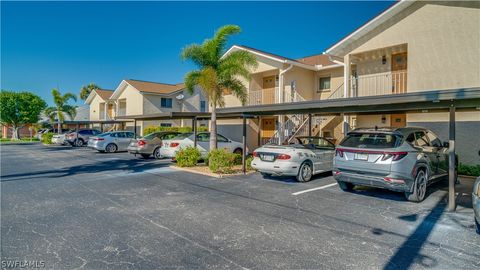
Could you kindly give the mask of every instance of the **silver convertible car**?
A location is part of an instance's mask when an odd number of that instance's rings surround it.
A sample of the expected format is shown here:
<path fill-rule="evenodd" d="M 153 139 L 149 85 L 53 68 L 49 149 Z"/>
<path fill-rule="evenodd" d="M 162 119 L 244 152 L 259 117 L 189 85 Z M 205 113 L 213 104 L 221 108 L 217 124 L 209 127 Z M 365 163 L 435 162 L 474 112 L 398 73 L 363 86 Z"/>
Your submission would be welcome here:
<path fill-rule="evenodd" d="M 298 182 L 303 182 L 310 181 L 313 175 L 332 170 L 333 157 L 335 152 L 335 145 L 326 139 L 321 137 L 296 137 L 293 144 L 285 145 L 266 145 L 259 148 L 253 152 L 254 159 L 252 161 L 251 166 L 258 171 L 265 177 L 276 175 L 295 176 Z"/>

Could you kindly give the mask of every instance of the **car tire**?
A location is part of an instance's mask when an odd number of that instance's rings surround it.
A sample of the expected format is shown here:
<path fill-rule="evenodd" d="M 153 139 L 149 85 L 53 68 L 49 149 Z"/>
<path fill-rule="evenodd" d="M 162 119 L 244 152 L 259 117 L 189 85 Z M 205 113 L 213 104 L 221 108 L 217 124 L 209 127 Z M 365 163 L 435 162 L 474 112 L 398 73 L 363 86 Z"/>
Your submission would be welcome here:
<path fill-rule="evenodd" d="M 474 218 L 476 233 L 479 234 L 480 234 L 480 224 L 477 220 L 475 216 Z"/>
<path fill-rule="evenodd" d="M 154 150 L 153 155 L 155 159 L 161 159 L 163 158 L 162 154 L 161 156 L 160 147 L 158 147 Z"/>
<path fill-rule="evenodd" d="M 77 147 L 82 147 L 84 145 L 84 141 L 81 139 L 76 139 L 74 142 L 74 146 Z"/>
<path fill-rule="evenodd" d="M 348 192 L 353 191 L 353 190 L 355 186 L 355 185 L 349 182 L 339 181 L 337 181 L 339 186 L 342 191 Z"/>
<path fill-rule="evenodd" d="M 427 174 L 424 169 L 421 169 L 417 171 L 417 172 L 414 183 L 413 190 L 412 192 L 409 191 L 405 192 L 405 196 L 408 201 L 415 202 L 419 202 L 423 201 L 426 195 L 427 187 Z"/>
<path fill-rule="evenodd" d="M 108 144 L 105 148 L 105 152 L 109 153 L 113 153 L 117 151 L 117 146 L 115 144 L 112 143 Z"/>
<path fill-rule="evenodd" d="M 267 178 L 267 179 L 271 177 L 273 175 L 269 173 L 265 173 L 261 172 L 261 174 L 263 178 Z"/>
<path fill-rule="evenodd" d="M 243 152 L 241 148 L 237 148 L 232 152 L 235 154 L 243 155 L 242 154 Z"/>
<path fill-rule="evenodd" d="M 302 163 L 302 165 L 301 165 L 298 173 L 296 178 L 298 182 L 307 182 L 311 180 L 313 176 L 313 167 L 311 163 L 307 161 L 307 162 Z"/>
<path fill-rule="evenodd" d="M 145 159 L 147 159 L 152 155 L 148 154 L 141 154 L 141 157 Z"/>

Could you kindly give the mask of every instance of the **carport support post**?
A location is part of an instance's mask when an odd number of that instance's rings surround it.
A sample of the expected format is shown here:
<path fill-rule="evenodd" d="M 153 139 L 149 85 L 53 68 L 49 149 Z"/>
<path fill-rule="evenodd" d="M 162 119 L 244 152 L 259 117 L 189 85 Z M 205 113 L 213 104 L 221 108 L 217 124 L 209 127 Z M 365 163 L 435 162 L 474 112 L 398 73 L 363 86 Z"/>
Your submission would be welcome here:
<path fill-rule="evenodd" d="M 104 132 L 103 125 L 103 123 L 100 123 L 100 127 L 102 134 Z"/>
<path fill-rule="evenodd" d="M 312 135 L 312 114 L 308 114 L 308 136 L 311 137 Z"/>
<path fill-rule="evenodd" d="M 456 173 L 456 169 L 455 163 L 456 165 L 455 146 L 455 108 L 452 104 L 449 111 L 449 188 L 448 207 L 449 211 L 455 211 L 456 207 L 455 194 L 455 186 L 456 178 L 455 180 Z"/>
<path fill-rule="evenodd" d="M 134 138 L 138 137 L 137 136 L 137 121 L 138 120 L 134 119 Z"/>
<path fill-rule="evenodd" d="M 78 137 L 79 133 L 78 135 L 79 131 L 79 125 L 77 122 L 76 127 L 76 140 L 78 140 Z"/>
<path fill-rule="evenodd" d="M 197 124 L 196 120 L 197 121 L 196 117 L 193 117 L 192 120 L 192 129 L 194 136 L 194 146 L 196 149 L 197 145 Z"/>
<path fill-rule="evenodd" d="M 242 170 L 243 174 L 246 174 L 246 156 L 247 152 L 246 141 L 246 133 L 247 135 L 246 128 L 246 118 L 244 114 L 243 119 L 242 128 L 243 128 L 242 145 L 243 143 L 242 160 Z"/>

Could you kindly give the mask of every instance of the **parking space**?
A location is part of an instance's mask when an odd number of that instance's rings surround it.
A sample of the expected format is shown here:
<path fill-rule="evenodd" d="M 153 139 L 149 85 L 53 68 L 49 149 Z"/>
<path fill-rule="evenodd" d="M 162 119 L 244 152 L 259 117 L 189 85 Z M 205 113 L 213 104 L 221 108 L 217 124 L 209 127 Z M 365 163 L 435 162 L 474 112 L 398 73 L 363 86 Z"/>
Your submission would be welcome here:
<path fill-rule="evenodd" d="M 456 213 L 446 212 L 447 182 L 436 183 L 425 201 L 417 204 L 405 201 L 403 194 L 370 188 L 361 188 L 349 193 L 340 190 L 330 174 L 316 176 L 311 182 L 298 183 L 290 178 L 276 178 L 264 179 L 258 174 L 230 177 L 220 179 L 174 170 L 168 160 L 141 159 L 127 153 L 103 154 L 86 148 L 48 147 L 38 145 L 2 146 L 1 219 L 2 259 L 45 261 L 46 268 L 67 269 L 79 268 L 92 269 L 201 268 L 308 269 L 406 269 L 436 268 L 441 269 L 474 269 L 480 267 L 480 241 L 473 228 L 473 215 L 469 198 L 470 180 L 463 180 L 459 188 L 459 207 Z"/>

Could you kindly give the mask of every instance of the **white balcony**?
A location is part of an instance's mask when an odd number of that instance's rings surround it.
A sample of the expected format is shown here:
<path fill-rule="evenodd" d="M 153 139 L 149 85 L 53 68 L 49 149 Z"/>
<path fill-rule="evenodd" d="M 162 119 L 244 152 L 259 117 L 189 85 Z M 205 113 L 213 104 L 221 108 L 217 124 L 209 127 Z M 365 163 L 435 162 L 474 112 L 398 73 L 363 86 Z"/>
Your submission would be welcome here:
<path fill-rule="evenodd" d="M 401 94 L 407 92 L 407 70 L 401 71 L 379 73 L 375 74 L 361 75 L 351 79 L 351 87 L 353 96 L 373 96 L 380 95 Z"/>
<path fill-rule="evenodd" d="M 278 95 L 278 87 L 274 87 L 276 88 L 263 89 L 259 90 L 250 90 L 248 94 L 248 105 L 257 105 L 270 104 L 274 104 L 279 102 Z"/>

